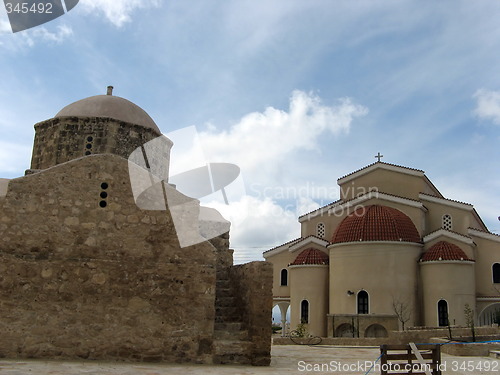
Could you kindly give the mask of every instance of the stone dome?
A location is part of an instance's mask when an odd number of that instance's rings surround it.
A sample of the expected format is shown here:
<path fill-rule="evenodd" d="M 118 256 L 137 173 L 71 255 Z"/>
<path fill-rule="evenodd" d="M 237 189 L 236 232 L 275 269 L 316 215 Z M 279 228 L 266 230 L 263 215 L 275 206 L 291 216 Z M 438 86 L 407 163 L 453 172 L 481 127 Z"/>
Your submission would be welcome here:
<path fill-rule="evenodd" d="M 332 242 L 337 243 L 368 241 L 391 241 L 420 243 L 421 239 L 419 234 L 411 219 L 404 213 L 394 208 L 378 205 L 369 205 L 371 206 L 360 207 L 342 221 L 333 235 Z"/>
<path fill-rule="evenodd" d="M 303 265 L 329 265 L 329 259 L 328 255 L 321 251 L 316 249 L 306 249 L 300 253 L 294 261 L 290 266 Z"/>
<path fill-rule="evenodd" d="M 111 95 L 111 90 L 108 89 L 108 95 L 99 95 L 86 98 L 75 102 L 66 106 L 55 115 L 55 118 L 62 117 L 107 117 L 126 122 L 143 126 L 152 129 L 161 134 L 160 130 L 151 117 L 141 108 L 127 99 Z"/>
<path fill-rule="evenodd" d="M 440 241 L 429 248 L 422 256 L 421 260 L 422 262 L 435 261 L 448 261 L 452 260 L 461 261 L 471 261 L 462 249 L 456 245 L 445 241 Z"/>

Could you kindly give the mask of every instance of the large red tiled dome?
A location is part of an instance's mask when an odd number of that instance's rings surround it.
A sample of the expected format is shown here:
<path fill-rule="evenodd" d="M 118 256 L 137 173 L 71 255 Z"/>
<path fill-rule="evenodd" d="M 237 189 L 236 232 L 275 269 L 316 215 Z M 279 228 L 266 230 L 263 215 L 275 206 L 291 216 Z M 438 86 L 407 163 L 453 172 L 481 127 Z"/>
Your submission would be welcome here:
<path fill-rule="evenodd" d="M 342 221 L 333 235 L 332 242 L 337 243 L 367 241 L 388 241 L 421 242 L 420 236 L 415 226 L 410 218 L 402 212 L 394 208 L 378 205 L 369 205 L 371 206 L 360 207 Z"/>
<path fill-rule="evenodd" d="M 422 256 L 421 261 L 442 261 L 450 260 L 467 261 L 471 261 L 462 249 L 456 245 L 445 241 L 440 241 L 429 248 Z"/>
<path fill-rule="evenodd" d="M 301 252 L 297 257 L 294 262 L 290 264 L 290 266 L 297 265 L 329 265 L 329 259 L 328 255 L 321 251 L 316 249 L 308 249 Z"/>

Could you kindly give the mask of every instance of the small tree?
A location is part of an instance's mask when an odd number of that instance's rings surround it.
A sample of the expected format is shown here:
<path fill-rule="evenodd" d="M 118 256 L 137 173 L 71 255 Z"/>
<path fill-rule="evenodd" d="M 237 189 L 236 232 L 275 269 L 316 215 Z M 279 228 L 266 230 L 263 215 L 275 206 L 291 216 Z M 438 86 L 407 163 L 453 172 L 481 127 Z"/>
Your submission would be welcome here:
<path fill-rule="evenodd" d="M 402 300 L 398 298 L 393 297 L 393 303 L 392 301 L 393 310 L 397 317 L 400 322 L 401 322 L 403 332 L 405 329 L 405 323 L 409 321 L 411 317 L 411 310 L 408 302 Z"/>
<path fill-rule="evenodd" d="M 308 333 L 307 329 L 307 325 L 304 321 L 300 321 L 302 322 L 298 324 L 296 329 L 295 330 L 296 337 L 302 338 L 307 337 Z"/>
<path fill-rule="evenodd" d="M 467 302 L 466 304 L 465 304 L 464 312 L 467 328 L 468 326 L 471 330 L 472 336 L 472 341 L 474 342 L 476 341 L 475 334 L 474 315 L 474 311 Z"/>

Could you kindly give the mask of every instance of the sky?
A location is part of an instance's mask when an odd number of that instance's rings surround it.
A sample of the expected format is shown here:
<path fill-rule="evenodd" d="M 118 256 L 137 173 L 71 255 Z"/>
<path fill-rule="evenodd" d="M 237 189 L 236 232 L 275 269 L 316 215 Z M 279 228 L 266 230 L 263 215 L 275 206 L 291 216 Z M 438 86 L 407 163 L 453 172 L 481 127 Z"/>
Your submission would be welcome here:
<path fill-rule="evenodd" d="M 500 233 L 499 171 L 500 113 L 500 2 L 496 1 L 318 0 L 219 1 L 211 0 L 82 0 L 72 11 L 52 22 L 14 34 L 9 27 L 6 10 L 0 6 L 0 178 L 16 178 L 29 168 L 35 123 L 51 118 L 64 106 L 88 96 L 105 94 L 107 85 L 114 85 L 114 94 L 130 100 L 148 112 L 165 135 L 195 126 L 207 161 L 234 163 L 241 168 L 240 184 L 246 192 L 230 199 L 232 214 L 231 242 L 236 262 L 262 259 L 262 251 L 300 236 L 299 215 L 338 199 L 337 178 L 374 162 L 378 152 L 384 155 L 383 161 L 423 170 L 445 197 L 473 204 L 491 232 Z"/>

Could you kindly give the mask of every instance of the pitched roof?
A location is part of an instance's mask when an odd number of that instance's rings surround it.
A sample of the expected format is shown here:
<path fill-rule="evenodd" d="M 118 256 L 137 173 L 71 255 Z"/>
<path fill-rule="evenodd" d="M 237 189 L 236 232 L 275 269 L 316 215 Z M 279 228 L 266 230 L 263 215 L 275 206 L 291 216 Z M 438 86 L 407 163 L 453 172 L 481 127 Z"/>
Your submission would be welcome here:
<path fill-rule="evenodd" d="M 317 249 L 310 248 L 310 249 L 303 250 L 289 266 L 304 265 L 329 265 L 329 256 L 324 252 Z"/>
<path fill-rule="evenodd" d="M 410 171 L 424 173 L 426 173 L 422 170 L 403 166 L 384 162 L 378 161 L 364 167 L 338 178 L 338 182 L 339 181 L 345 178 L 360 172 L 373 166 L 377 165 L 381 165 L 400 168 Z"/>
<path fill-rule="evenodd" d="M 445 241 L 440 241 L 432 246 L 422 255 L 421 260 L 422 262 L 435 261 L 448 261 L 452 260 L 461 261 L 474 261 L 468 258 L 464 251 L 456 245 Z"/>
<path fill-rule="evenodd" d="M 300 237 L 295 239 L 294 239 L 284 243 L 280 245 L 278 245 L 268 250 L 263 252 L 263 254 L 270 252 L 281 247 L 286 245 L 290 245 L 299 241 L 305 238 L 301 237 Z"/>

